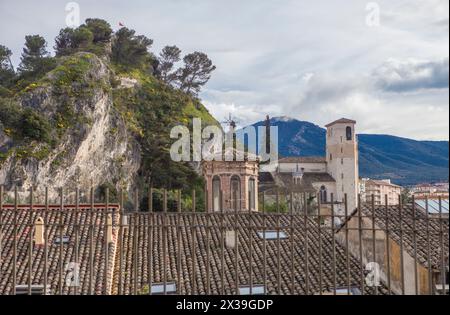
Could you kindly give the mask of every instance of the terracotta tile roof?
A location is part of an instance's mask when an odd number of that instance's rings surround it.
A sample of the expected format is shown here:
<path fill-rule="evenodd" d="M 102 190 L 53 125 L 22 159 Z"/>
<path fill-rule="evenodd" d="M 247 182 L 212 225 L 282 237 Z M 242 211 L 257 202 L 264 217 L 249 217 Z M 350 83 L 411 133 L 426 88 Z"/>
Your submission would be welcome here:
<path fill-rule="evenodd" d="M 335 182 L 335 180 L 330 174 L 323 172 L 319 173 L 313 172 L 307 172 L 303 175 L 305 179 L 306 180 L 312 183 L 315 182 Z"/>
<path fill-rule="evenodd" d="M 275 173 L 273 174 L 275 181 L 275 186 L 279 186 L 278 187 L 287 189 L 288 191 L 299 192 L 306 192 L 315 193 L 316 191 L 311 182 L 304 177 L 299 182 L 295 182 L 292 173 Z"/>
<path fill-rule="evenodd" d="M 59 278 L 60 266 L 63 271 L 63 294 L 68 294 L 73 292 L 75 288 L 66 286 L 65 279 L 67 273 L 65 269 L 68 263 L 77 262 L 76 256 L 80 264 L 80 286 L 78 290 L 79 294 L 89 294 L 90 290 L 89 280 L 91 271 L 90 264 L 92 264 L 92 294 L 105 294 L 105 267 L 107 271 L 107 279 L 111 279 L 114 262 L 116 243 L 109 243 L 108 248 L 108 260 L 106 260 L 106 251 L 104 239 L 106 230 L 105 223 L 105 206 L 96 205 L 93 211 L 88 205 L 81 205 L 77 213 L 74 206 L 65 206 L 63 213 L 58 206 L 52 206 L 46 211 L 44 206 L 34 206 L 32 211 L 26 206 L 22 206 L 16 211 L 10 206 L 3 206 L 0 223 L 1 238 L 0 247 L 0 259 L 2 276 L 0 280 L 0 294 L 13 294 L 13 285 L 14 239 L 16 239 L 17 256 L 16 269 L 16 285 L 28 285 L 28 276 L 30 244 L 34 233 L 30 226 L 30 222 L 34 223 L 38 217 L 42 217 L 47 227 L 48 238 L 45 246 L 38 246 L 32 245 L 31 258 L 32 263 L 31 270 L 32 277 L 31 285 L 44 285 L 44 274 L 47 270 L 49 292 L 53 294 L 59 294 Z M 118 206 L 112 205 L 110 209 L 113 225 L 113 238 L 117 238 L 118 230 Z M 62 236 L 69 236 L 69 243 L 62 246 L 62 261 L 61 259 L 60 245 L 56 241 L 60 238 L 61 232 L 59 227 L 62 222 L 63 227 Z M 47 251 L 48 268 L 45 268 L 45 251 Z M 106 292 L 110 292 L 111 280 L 106 285 Z M 14 228 L 14 222 L 18 222 L 16 232 Z"/>
<path fill-rule="evenodd" d="M 272 190 L 278 187 L 282 189 L 287 189 L 288 191 L 299 192 L 304 192 L 317 193 L 316 189 L 312 185 L 313 183 L 322 182 L 335 182 L 335 180 L 332 176 L 327 173 L 318 173 L 310 172 L 304 173 L 301 182 L 295 182 L 293 178 L 293 174 L 286 172 L 275 172 L 271 173 L 265 172 L 260 174 L 259 183 L 260 188 L 260 192 L 265 191 Z"/>
<path fill-rule="evenodd" d="M 325 125 L 325 127 L 329 127 L 335 124 L 356 124 L 356 121 L 354 120 L 349 119 L 345 118 L 342 118 Z"/>
<path fill-rule="evenodd" d="M 285 157 L 278 160 L 279 163 L 324 163 L 326 162 L 326 158 L 324 157 L 319 156 L 315 157 Z"/>
<path fill-rule="evenodd" d="M 401 188 L 401 186 L 381 180 L 377 180 L 371 179 L 366 181 L 366 185 L 374 185 L 389 186 L 394 187 Z"/>
<path fill-rule="evenodd" d="M 260 184 L 265 183 L 263 184 L 269 183 L 273 183 L 274 181 L 272 174 L 269 172 L 259 172 L 258 177 L 258 183 Z"/>
<path fill-rule="evenodd" d="M 256 213 L 242 215 L 213 213 L 181 214 L 152 214 L 134 214 L 130 219 L 130 225 L 124 232 L 123 241 L 123 262 L 120 268 L 120 259 L 116 264 L 116 276 L 121 267 L 125 275 L 121 288 L 121 293 L 132 294 L 134 286 L 137 292 L 148 292 L 149 273 L 152 283 L 175 282 L 179 294 L 193 294 L 193 282 L 199 294 L 236 294 L 236 286 L 266 284 L 267 293 L 277 294 L 279 289 L 281 294 L 290 294 L 292 279 L 294 279 L 294 294 L 315 294 L 321 291 L 325 292 L 347 287 L 347 275 L 351 287 L 358 287 L 361 281 L 359 261 L 349 254 L 349 276 L 347 272 L 347 255 L 345 249 L 336 242 L 328 230 L 322 230 L 319 239 L 318 226 L 311 218 L 305 221 L 303 216 L 296 216 Z M 257 231 L 273 230 L 277 225 L 288 238 L 278 240 L 262 240 Z M 238 238 L 237 247 L 228 247 L 224 239 L 228 230 L 237 232 Z M 119 289 L 119 279 L 115 277 L 115 294 Z M 365 287 L 365 293 L 373 293 L 372 288 Z M 142 249 L 133 255 L 133 249 L 137 246 Z M 289 228 L 291 218 L 295 224 L 293 229 Z M 378 292 L 386 293 L 385 287 L 381 287 Z M 209 267 L 209 283 L 206 275 Z M 278 273 L 280 277 L 280 287 L 278 287 Z M 333 251 L 336 257 L 333 261 Z"/>
<path fill-rule="evenodd" d="M 449 219 L 448 215 L 441 218 L 438 217 L 426 216 L 425 212 L 417 208 L 414 210 L 413 205 L 405 205 L 400 213 L 398 206 L 388 206 L 386 211 L 386 206 L 376 206 L 374 210 L 375 216 L 375 222 L 378 228 L 385 230 L 387 225 L 389 228 L 389 236 L 398 243 L 403 239 L 403 247 L 413 258 L 415 254 L 415 242 L 417 250 L 417 261 L 427 268 L 429 260 L 433 269 L 440 271 L 442 267 L 442 259 L 443 257 L 448 267 L 449 247 L 449 240 L 448 236 L 449 226 Z M 364 206 L 362 209 L 362 215 L 372 217 L 373 212 L 370 206 Z M 416 233 L 414 238 L 414 223 Z"/>

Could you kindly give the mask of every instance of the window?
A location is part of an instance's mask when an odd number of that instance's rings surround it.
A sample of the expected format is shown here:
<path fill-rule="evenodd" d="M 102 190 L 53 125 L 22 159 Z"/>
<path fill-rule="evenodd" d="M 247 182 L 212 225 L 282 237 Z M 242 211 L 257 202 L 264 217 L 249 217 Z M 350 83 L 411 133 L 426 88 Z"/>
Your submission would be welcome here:
<path fill-rule="evenodd" d="M 442 214 L 448 214 L 449 212 L 449 205 L 448 200 L 441 200 L 441 206 L 439 206 L 439 200 L 433 199 L 429 199 L 427 204 L 425 200 L 415 200 L 416 205 L 423 209 L 428 209 L 428 213 L 431 214 L 440 214 L 442 211 Z"/>
<path fill-rule="evenodd" d="M 177 288 L 176 287 L 176 283 L 174 282 L 169 282 L 165 283 L 156 283 L 152 284 L 150 293 L 151 295 L 164 294 L 164 293 L 168 294 L 172 294 L 176 293 Z"/>
<path fill-rule="evenodd" d="M 346 139 L 348 140 L 352 140 L 352 129 L 349 125 L 347 128 L 346 126 Z"/>
<path fill-rule="evenodd" d="M 220 178 L 217 176 L 216 175 L 213 179 L 212 187 L 213 193 L 213 210 L 216 211 L 220 211 L 221 209 L 221 185 Z"/>
<path fill-rule="evenodd" d="M 341 173 L 341 179 L 344 179 L 344 173 Z"/>
<path fill-rule="evenodd" d="M 246 285 L 244 286 L 240 286 L 239 289 L 239 295 L 251 295 L 249 294 L 256 295 L 263 295 L 266 293 L 265 290 L 265 286 L 263 285 L 255 285 L 249 286 L 251 285 Z"/>
<path fill-rule="evenodd" d="M 271 240 L 283 239 L 287 239 L 288 237 L 286 233 L 282 231 L 278 231 L 269 230 L 265 231 L 259 231 L 257 232 L 259 237 L 262 239 Z"/>
<path fill-rule="evenodd" d="M 62 240 L 60 237 L 56 237 L 54 241 L 55 244 L 61 244 L 59 243 L 68 244 L 70 241 L 70 237 L 68 236 L 62 236 Z"/>
<path fill-rule="evenodd" d="M 321 186 L 320 191 L 320 202 L 323 203 L 327 203 L 327 190 L 325 186 Z"/>
<path fill-rule="evenodd" d="M 240 180 L 239 176 L 234 175 L 231 179 L 231 206 L 233 210 L 241 210 L 241 189 Z"/>
<path fill-rule="evenodd" d="M 249 210 L 255 210 L 256 198 L 256 190 L 255 179 L 251 178 L 250 180 L 249 178 L 248 189 L 248 200 Z"/>
<path fill-rule="evenodd" d="M 38 285 L 32 284 L 30 288 L 31 290 L 31 295 L 49 295 L 51 294 L 49 286 L 47 286 L 47 288 L 43 285 Z M 28 283 L 24 285 L 16 285 L 15 287 L 16 295 L 28 295 L 29 289 Z"/>
<path fill-rule="evenodd" d="M 333 158 L 333 156 L 330 152 L 330 160 L 334 159 Z"/>
<path fill-rule="evenodd" d="M 341 158 L 341 165 L 345 164 L 344 163 L 344 159 L 342 158 Z"/>
<path fill-rule="evenodd" d="M 352 287 L 348 288 L 346 287 L 344 288 L 336 288 L 335 293 L 337 295 L 361 295 L 361 291 L 356 287 Z M 332 292 L 325 292 L 325 295 L 334 295 L 334 292 L 330 291 Z"/>

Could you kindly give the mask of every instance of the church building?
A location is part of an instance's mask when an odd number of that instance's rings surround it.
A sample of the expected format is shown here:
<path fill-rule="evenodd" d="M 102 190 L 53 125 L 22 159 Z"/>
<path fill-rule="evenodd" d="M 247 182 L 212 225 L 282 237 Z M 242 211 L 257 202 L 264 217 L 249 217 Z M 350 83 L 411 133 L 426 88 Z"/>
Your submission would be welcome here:
<path fill-rule="evenodd" d="M 206 181 L 208 211 L 232 210 L 234 209 L 247 211 L 249 210 L 258 211 L 258 194 L 265 191 L 269 193 L 277 189 L 282 190 L 285 194 L 302 192 L 314 196 L 319 196 L 322 207 L 331 206 L 337 214 L 345 214 L 344 198 L 347 197 L 347 210 L 350 214 L 357 206 L 359 189 L 358 146 L 355 129 L 356 121 L 350 119 L 342 118 L 326 125 L 326 156 L 316 157 L 282 157 L 277 161 L 273 161 L 268 165 L 259 165 L 258 161 L 247 160 L 243 161 L 204 161 L 202 165 L 203 175 Z"/>

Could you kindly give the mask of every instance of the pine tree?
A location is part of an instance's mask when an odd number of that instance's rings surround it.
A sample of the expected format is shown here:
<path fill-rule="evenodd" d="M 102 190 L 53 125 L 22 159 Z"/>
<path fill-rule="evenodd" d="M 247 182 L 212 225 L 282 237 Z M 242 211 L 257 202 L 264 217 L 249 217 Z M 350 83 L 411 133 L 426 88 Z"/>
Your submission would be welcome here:
<path fill-rule="evenodd" d="M 7 47 L 0 45 L 0 85 L 6 87 L 10 85 L 15 76 L 15 72 L 11 61 L 12 52 Z"/>
<path fill-rule="evenodd" d="M 178 70 L 178 78 L 180 86 L 180 89 L 189 94 L 197 95 L 203 85 L 204 85 L 210 80 L 211 74 L 216 68 L 212 63 L 212 62 L 205 53 L 198 52 L 194 52 L 185 56 L 183 59 L 184 63 L 184 67 Z"/>
<path fill-rule="evenodd" d="M 24 77 L 36 77 L 40 76 L 44 74 L 48 71 L 54 66 L 54 62 L 46 48 L 47 44 L 44 38 L 38 35 L 29 35 L 25 37 L 25 46 L 22 54 L 21 63 L 18 70 L 20 74 Z"/>
<path fill-rule="evenodd" d="M 181 58 L 180 59 L 181 50 L 176 46 L 165 46 L 159 56 L 158 61 L 159 63 L 157 69 L 157 76 L 163 81 L 168 84 L 171 84 L 175 82 L 177 78 L 177 73 L 173 69 L 175 63 L 179 62 Z"/>

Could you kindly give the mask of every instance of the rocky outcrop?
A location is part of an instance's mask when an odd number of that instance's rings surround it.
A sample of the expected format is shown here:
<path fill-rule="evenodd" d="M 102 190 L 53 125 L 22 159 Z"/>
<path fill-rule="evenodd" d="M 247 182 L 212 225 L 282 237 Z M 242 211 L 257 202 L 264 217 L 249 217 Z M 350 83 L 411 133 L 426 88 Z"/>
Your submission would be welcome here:
<path fill-rule="evenodd" d="M 12 143 L 12 141 L 8 135 L 4 132 L 3 128 L 0 123 L 0 152 L 5 152 L 9 147 Z"/>
<path fill-rule="evenodd" d="M 41 188 L 41 192 L 37 192 L 37 197 L 42 196 L 42 187 L 64 187 L 73 190 L 78 186 L 84 188 L 108 183 L 117 186 L 124 184 L 130 190 L 134 185 L 141 161 L 140 147 L 136 139 L 130 135 L 122 118 L 114 109 L 110 81 L 110 73 L 103 60 L 93 55 L 89 55 L 89 68 L 84 74 L 86 81 L 98 83 L 89 87 L 89 93 L 81 97 L 66 97 L 65 102 L 70 105 L 71 115 L 84 117 L 65 130 L 57 144 L 52 148 L 46 157 L 39 159 L 32 157 L 22 157 L 16 152 L 12 152 L 0 166 L 0 183 L 5 185 L 6 190 L 11 190 L 16 184 L 24 192 L 32 186 Z M 23 94 L 19 101 L 23 107 L 32 107 L 51 119 L 60 109 L 61 98 L 55 92 L 55 85 L 51 82 L 58 79 L 54 73 L 50 73 L 47 79 L 50 83 Z M 0 148 L 6 146 L 10 143 L 10 139 L 0 129 Z M 58 192 L 54 190 L 49 192 L 51 200 L 57 198 Z M 37 144 L 32 150 L 39 150 L 44 144 Z M 81 82 L 73 82 L 69 84 L 77 85 Z M 77 87 L 82 90 L 83 86 Z"/>

